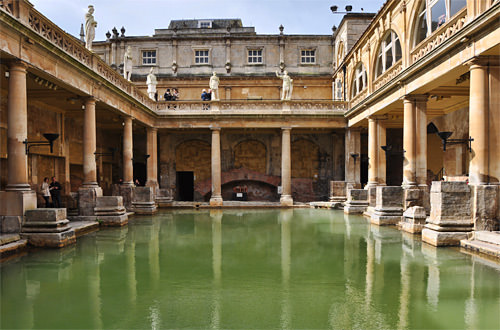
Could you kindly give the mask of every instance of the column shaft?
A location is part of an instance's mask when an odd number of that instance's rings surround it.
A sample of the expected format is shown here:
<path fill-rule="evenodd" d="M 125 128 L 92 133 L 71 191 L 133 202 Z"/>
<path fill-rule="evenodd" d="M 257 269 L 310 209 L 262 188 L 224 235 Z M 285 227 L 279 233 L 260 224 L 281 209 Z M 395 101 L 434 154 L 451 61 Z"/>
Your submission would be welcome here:
<path fill-rule="evenodd" d="M 6 190 L 30 190 L 30 185 L 28 184 L 27 163 L 27 156 L 23 142 L 27 139 L 28 124 L 27 117 L 27 105 L 26 66 L 20 62 L 12 62 L 9 67 L 9 87 L 7 105 L 7 128 L 8 177 Z"/>
<path fill-rule="evenodd" d="M 220 128 L 212 128 L 212 136 L 211 155 L 212 161 L 211 165 L 212 173 L 212 195 L 210 201 L 210 206 L 222 206 L 221 185 L 221 159 L 220 152 L 221 148 L 220 143 Z"/>
<path fill-rule="evenodd" d="M 282 159 L 281 178 L 282 192 L 280 200 L 281 204 L 285 206 L 293 206 L 293 201 L 291 193 L 291 128 L 282 128 Z"/>
<path fill-rule="evenodd" d="M 350 128 L 346 130 L 345 137 L 345 182 L 351 183 L 360 184 L 361 180 L 360 179 L 361 149 L 361 138 L 360 129 Z"/>
<path fill-rule="evenodd" d="M 416 127 L 415 123 L 416 121 L 416 108 L 414 99 L 410 96 L 406 96 L 403 102 L 404 106 L 404 115 L 403 138 L 403 148 L 406 152 L 404 154 L 403 186 L 408 187 L 416 186 L 417 181 L 416 178 Z"/>
<path fill-rule="evenodd" d="M 377 176 L 377 181 L 378 185 L 386 185 L 386 155 L 384 151 L 380 146 L 386 145 L 386 128 L 384 120 L 377 120 L 377 142 L 376 149 L 378 153 L 378 157 L 377 158 L 378 162 L 377 171 L 378 169 Z"/>
<path fill-rule="evenodd" d="M 418 185 L 422 187 L 427 187 L 427 114 L 426 116 L 427 108 L 427 97 L 424 95 L 420 95 L 416 100 L 416 120 L 415 124 L 416 140 L 416 148 L 415 152 L 416 160 L 416 180 Z"/>
<path fill-rule="evenodd" d="M 133 139 L 132 118 L 130 117 L 125 117 L 124 121 L 123 144 L 123 184 L 133 185 Z"/>
<path fill-rule="evenodd" d="M 158 185 L 157 174 L 157 128 L 147 128 L 147 150 L 149 157 L 147 160 L 147 181 L 146 185 L 155 187 Z"/>
<path fill-rule="evenodd" d="M 368 186 L 376 186 L 378 182 L 377 180 L 378 172 L 378 156 L 379 154 L 377 148 L 377 120 L 373 118 L 369 118 L 368 129 L 368 155 L 369 159 L 368 178 Z"/>
<path fill-rule="evenodd" d="M 97 186 L 97 171 L 95 154 L 96 150 L 96 128 L 95 105 L 95 98 L 88 98 L 85 103 L 85 107 L 83 129 L 83 168 L 84 180 L 83 185 L 84 187 L 93 186 Z"/>
<path fill-rule="evenodd" d="M 472 143 L 472 150 L 469 168 L 469 182 L 472 184 L 484 184 L 488 183 L 488 97 L 488 77 L 487 66 L 480 65 L 479 63 L 473 63 L 470 68 L 470 94 L 469 117 L 469 134 L 474 140 Z"/>

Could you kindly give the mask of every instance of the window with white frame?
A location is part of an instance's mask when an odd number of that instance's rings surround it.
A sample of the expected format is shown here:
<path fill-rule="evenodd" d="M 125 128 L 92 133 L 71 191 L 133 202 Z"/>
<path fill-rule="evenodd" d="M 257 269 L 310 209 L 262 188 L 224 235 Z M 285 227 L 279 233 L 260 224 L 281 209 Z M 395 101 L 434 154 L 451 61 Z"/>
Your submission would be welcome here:
<path fill-rule="evenodd" d="M 194 61 L 195 59 L 195 64 L 209 64 L 209 50 L 205 49 L 200 49 L 202 50 L 194 50 L 195 54 Z"/>
<path fill-rule="evenodd" d="M 455 15 L 466 6 L 468 0 L 423 0 L 419 12 L 416 35 L 415 44 L 419 43 Z"/>
<path fill-rule="evenodd" d="M 351 92 L 352 97 L 356 96 L 358 94 L 362 91 L 367 87 L 367 73 L 365 67 L 363 63 L 359 63 L 354 73 L 354 78 L 352 88 L 352 94 Z"/>
<path fill-rule="evenodd" d="M 143 50 L 142 53 L 142 64 L 145 65 L 156 65 L 157 63 L 157 57 L 156 50 Z"/>
<path fill-rule="evenodd" d="M 336 92 L 335 97 L 336 100 L 342 100 L 342 92 L 343 88 L 342 84 L 342 80 L 338 78 L 336 81 L 336 85 L 335 88 Z"/>
<path fill-rule="evenodd" d="M 301 58 L 300 60 L 301 64 L 314 64 L 316 63 L 315 58 L 316 60 L 315 53 L 315 49 L 302 49 L 301 52 Z"/>
<path fill-rule="evenodd" d="M 391 67 L 397 62 L 401 59 L 402 55 L 401 45 L 399 39 L 397 35 L 394 31 L 390 31 L 383 39 L 378 52 L 376 68 L 376 76 L 380 75 Z"/>
<path fill-rule="evenodd" d="M 249 49 L 248 52 L 248 63 L 251 64 L 262 64 L 263 62 L 263 50 L 261 49 Z"/>
<path fill-rule="evenodd" d="M 212 28 L 212 21 L 210 20 L 200 20 L 202 21 L 198 21 L 198 27 L 201 28 Z"/>

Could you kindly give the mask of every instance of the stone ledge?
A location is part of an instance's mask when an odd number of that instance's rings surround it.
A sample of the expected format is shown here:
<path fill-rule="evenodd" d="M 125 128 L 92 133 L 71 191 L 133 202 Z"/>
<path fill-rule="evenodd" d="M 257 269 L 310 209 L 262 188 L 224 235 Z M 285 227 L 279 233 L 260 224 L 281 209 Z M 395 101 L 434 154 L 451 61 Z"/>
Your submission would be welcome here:
<path fill-rule="evenodd" d="M 435 231 L 425 227 L 422 231 L 422 241 L 431 245 L 436 246 L 456 246 L 460 245 L 460 241 L 467 238 L 468 232 L 451 232 L 453 231 L 441 232 Z"/>
<path fill-rule="evenodd" d="M 75 235 L 77 238 L 86 234 L 99 230 L 99 223 L 96 221 L 70 221 L 69 226 L 75 231 Z"/>
<path fill-rule="evenodd" d="M 460 242 L 460 246 L 466 249 L 481 253 L 495 257 L 500 259 L 500 245 L 484 242 L 485 241 L 474 240 L 468 241 L 470 240 L 461 240 Z"/>
<path fill-rule="evenodd" d="M 76 243 L 76 238 L 74 230 L 71 229 L 61 233 L 22 233 L 20 237 L 27 239 L 29 244 L 38 247 L 61 248 L 68 245 Z"/>
<path fill-rule="evenodd" d="M 11 242 L 7 244 L 0 245 L 0 258 L 5 258 L 11 255 L 17 254 L 23 250 L 27 247 L 28 241 L 25 239 L 20 239 L 13 242 Z"/>

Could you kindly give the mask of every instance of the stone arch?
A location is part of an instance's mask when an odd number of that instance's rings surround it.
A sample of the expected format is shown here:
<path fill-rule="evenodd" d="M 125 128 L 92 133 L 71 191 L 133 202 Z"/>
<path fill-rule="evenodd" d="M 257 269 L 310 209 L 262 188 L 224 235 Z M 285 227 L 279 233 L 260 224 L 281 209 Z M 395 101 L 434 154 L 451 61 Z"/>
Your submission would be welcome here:
<path fill-rule="evenodd" d="M 211 178 L 211 147 L 209 143 L 201 140 L 190 140 L 180 143 L 175 150 L 175 167 L 176 171 L 190 171 L 194 172 L 194 183 L 201 181 L 206 180 Z"/>
<path fill-rule="evenodd" d="M 424 6 L 426 6 L 426 0 L 419 0 L 421 1 L 416 1 L 413 6 L 411 13 L 413 13 L 413 15 L 410 19 L 410 23 L 406 35 L 410 36 L 407 44 L 409 52 L 408 53 L 418 44 L 417 40 L 418 36 L 417 29 L 418 29 L 417 25 L 419 24 L 419 16 Z"/>
<path fill-rule="evenodd" d="M 341 39 L 337 45 L 336 54 L 336 66 L 338 67 L 342 61 L 345 56 L 345 48 L 344 43 Z"/>
<path fill-rule="evenodd" d="M 266 165 L 267 153 L 266 146 L 262 142 L 255 140 L 245 140 L 237 144 L 234 148 L 234 169 L 245 168 L 257 172 L 262 173 L 266 173 Z"/>
<path fill-rule="evenodd" d="M 319 168 L 319 153 L 320 149 L 318 145 L 310 140 L 304 139 L 299 139 L 292 142 L 291 147 L 291 162 L 292 166 L 291 173 L 292 178 L 307 178 L 314 179 L 316 174 L 318 176 Z"/>

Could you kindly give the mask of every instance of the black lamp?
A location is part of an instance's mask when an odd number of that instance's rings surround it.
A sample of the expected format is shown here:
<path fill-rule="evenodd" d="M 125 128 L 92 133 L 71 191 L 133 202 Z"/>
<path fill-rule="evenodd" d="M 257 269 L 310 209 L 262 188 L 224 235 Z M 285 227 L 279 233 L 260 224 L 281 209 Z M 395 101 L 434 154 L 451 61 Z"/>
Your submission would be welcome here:
<path fill-rule="evenodd" d="M 59 134 L 55 133 L 45 133 L 43 135 L 47 141 L 28 141 L 26 138 L 23 142 L 25 145 L 26 154 L 29 154 L 29 149 L 34 146 L 43 146 L 47 145 L 50 146 L 50 151 L 52 154 L 53 150 L 53 143 L 59 136 Z"/>
<path fill-rule="evenodd" d="M 350 155 L 354 160 L 354 166 L 356 163 L 356 161 L 359 156 L 359 153 L 350 153 Z"/>
<path fill-rule="evenodd" d="M 472 149 L 471 145 L 474 140 L 470 135 L 468 139 L 452 139 L 448 138 L 453 134 L 453 132 L 447 131 L 443 131 L 441 132 L 437 132 L 438 136 L 441 138 L 443 145 L 443 151 L 446 151 L 446 145 L 460 144 L 465 143 L 467 144 L 467 149 L 472 153 Z"/>
<path fill-rule="evenodd" d="M 393 147 L 392 145 L 384 145 L 386 146 L 381 146 L 381 148 L 385 153 L 387 159 L 387 156 L 396 155 L 403 155 L 406 151 L 403 149 L 398 151 L 396 150 L 392 151 Z"/>

